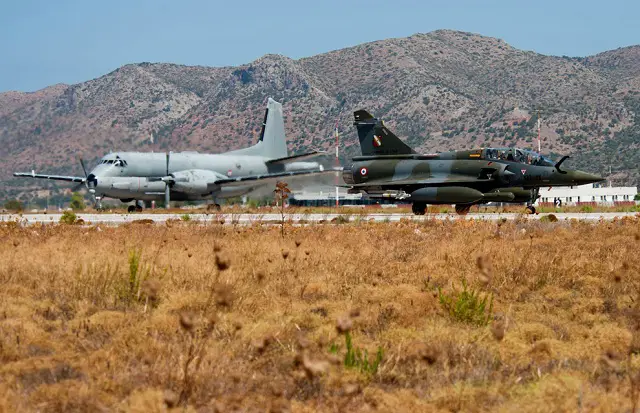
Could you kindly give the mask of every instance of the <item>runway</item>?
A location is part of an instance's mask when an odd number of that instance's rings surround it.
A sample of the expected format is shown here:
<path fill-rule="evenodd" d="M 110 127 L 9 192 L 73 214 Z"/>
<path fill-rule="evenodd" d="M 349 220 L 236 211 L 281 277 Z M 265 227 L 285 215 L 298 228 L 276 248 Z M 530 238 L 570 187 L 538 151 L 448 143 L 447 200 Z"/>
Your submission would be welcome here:
<path fill-rule="evenodd" d="M 119 225 L 142 220 L 150 220 L 156 223 L 164 223 L 169 220 L 185 220 L 188 215 L 188 221 L 202 223 L 214 223 L 228 225 L 250 225 L 259 223 L 272 224 L 280 222 L 282 215 L 273 213 L 263 214 L 232 214 L 228 213 L 218 214 L 162 214 L 158 213 L 102 214 L 78 213 L 77 217 L 83 220 L 85 225 L 97 224 L 112 225 Z M 398 213 L 374 213 L 370 214 L 285 214 L 285 221 L 295 224 L 328 223 L 339 221 L 341 223 L 352 222 L 397 222 L 401 220 L 422 221 L 434 219 L 439 220 L 476 220 L 495 221 L 503 219 L 512 220 L 518 217 L 529 220 L 538 220 L 549 214 L 528 215 L 509 213 L 472 213 L 465 216 L 461 216 L 454 214 L 429 214 L 422 216 Z M 58 213 L 50 214 L 0 214 L 0 222 L 14 221 L 25 225 L 59 223 L 62 214 Z M 606 213 L 558 213 L 554 214 L 560 221 L 572 219 L 595 222 L 601 220 L 609 221 L 618 218 L 640 216 L 640 214 L 632 212 L 610 212 Z"/>

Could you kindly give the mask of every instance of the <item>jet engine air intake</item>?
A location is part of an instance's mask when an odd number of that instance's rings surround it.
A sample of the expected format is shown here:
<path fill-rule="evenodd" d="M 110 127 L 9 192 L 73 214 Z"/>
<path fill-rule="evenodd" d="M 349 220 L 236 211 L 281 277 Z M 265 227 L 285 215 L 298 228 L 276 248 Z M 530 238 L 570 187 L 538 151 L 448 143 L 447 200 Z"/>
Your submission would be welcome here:
<path fill-rule="evenodd" d="M 351 164 L 344 167 L 342 174 L 343 181 L 348 185 L 352 185 L 356 183 L 354 179 L 352 170 L 353 164 Z"/>

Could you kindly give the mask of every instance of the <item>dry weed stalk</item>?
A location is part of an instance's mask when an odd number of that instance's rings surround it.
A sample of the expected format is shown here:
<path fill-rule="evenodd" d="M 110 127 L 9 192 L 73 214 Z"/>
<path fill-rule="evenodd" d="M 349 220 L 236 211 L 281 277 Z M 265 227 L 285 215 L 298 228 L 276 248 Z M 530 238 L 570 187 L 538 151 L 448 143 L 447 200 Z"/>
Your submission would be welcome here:
<path fill-rule="evenodd" d="M 74 226 L 21 227 L 0 224 L 0 384 L 0 411 L 89 411 L 114 410 L 131 400 L 179 409 L 256 411 L 290 409 L 353 411 L 378 408 L 401 411 L 456 408 L 509 411 L 526 404 L 533 410 L 542 410 L 561 401 L 564 409 L 585 411 L 597 405 L 604 411 L 639 411 L 640 388 L 637 369 L 640 344 L 636 273 L 640 259 L 634 239 L 640 219 L 612 223 L 502 223 L 502 239 L 492 238 L 496 224 L 470 221 L 425 223 L 419 236 L 413 236 L 414 224 L 391 225 L 368 223 L 291 228 L 292 244 L 272 241 L 281 235 L 280 227 L 227 227 L 172 224 L 171 228 L 153 224 L 95 230 Z M 499 299 L 490 327 L 456 323 L 440 309 L 434 288 L 462 278 L 488 285 Z M 369 349 L 388 345 L 388 353 L 375 376 L 344 365 L 346 335 L 353 335 L 352 352 L 361 341 Z M 139 267 L 144 277 L 134 292 L 135 306 L 112 300 L 126 280 L 122 277 L 130 249 L 145 244 L 144 263 Z M 556 386 L 567 377 L 585 377 L 583 394 L 576 386 Z M 532 247 L 527 235 L 543 233 Z M 530 393 L 535 382 L 548 391 Z M 337 354 L 329 351 L 333 344 L 341 345 Z M 297 366 L 291 369 L 292 358 L 298 352 Z M 285 276 L 272 275 L 283 267 Z M 482 249 L 469 254 L 470 246 Z M 473 262 L 460 265 L 465 257 Z"/>

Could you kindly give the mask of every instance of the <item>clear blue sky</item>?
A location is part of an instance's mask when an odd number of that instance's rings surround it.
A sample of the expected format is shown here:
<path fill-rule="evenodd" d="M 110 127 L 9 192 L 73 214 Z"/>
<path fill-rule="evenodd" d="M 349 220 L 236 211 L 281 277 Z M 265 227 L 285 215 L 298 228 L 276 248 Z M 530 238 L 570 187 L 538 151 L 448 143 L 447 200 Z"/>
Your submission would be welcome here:
<path fill-rule="evenodd" d="M 213 66 L 237 65 L 249 62 L 267 53 L 276 53 L 299 58 L 371 41 L 432 31 L 438 29 L 456 29 L 500 38 L 517 48 L 555 55 L 585 56 L 603 51 L 640 43 L 640 0 L 566 0 L 544 1 L 451 0 L 395 1 L 325 0 L 316 1 L 212 0 L 108 0 L 0 0 L 0 92 L 10 90 L 32 91 L 57 83 L 75 83 L 98 77 L 124 64 L 146 61 Z"/>

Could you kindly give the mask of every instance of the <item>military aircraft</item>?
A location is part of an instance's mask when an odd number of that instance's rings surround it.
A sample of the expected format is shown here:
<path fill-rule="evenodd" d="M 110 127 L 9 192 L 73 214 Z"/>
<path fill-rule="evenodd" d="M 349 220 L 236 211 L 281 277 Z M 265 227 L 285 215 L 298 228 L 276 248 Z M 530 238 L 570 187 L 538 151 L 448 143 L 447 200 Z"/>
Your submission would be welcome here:
<path fill-rule="evenodd" d="M 362 193 L 370 198 L 385 198 L 411 202 L 413 214 L 424 215 L 428 204 L 455 204 L 455 211 L 461 215 L 467 214 L 472 205 L 493 202 L 516 203 L 527 203 L 527 209 L 532 213 L 536 212 L 533 204 L 538 197 L 539 187 L 570 186 L 599 182 L 603 178 L 582 171 L 562 169 L 562 164 L 569 156 L 564 156 L 556 163 L 533 151 L 514 148 L 485 148 L 429 154 L 418 154 L 389 130 L 381 120 L 375 118 L 365 110 L 357 110 L 354 114 L 362 155 L 354 157 L 351 164 L 343 169 L 343 179 L 350 193 Z"/>
<path fill-rule="evenodd" d="M 103 157 L 95 168 L 88 173 L 82 160 L 80 160 L 85 176 L 65 176 L 18 172 L 14 176 L 57 180 L 79 183 L 78 187 L 85 186 L 95 197 L 98 208 L 103 197 L 118 199 L 125 203 L 135 200 L 135 204 L 128 207 L 129 212 L 142 211 L 142 201 L 164 200 L 167 208 L 172 199 L 180 201 L 206 199 L 211 197 L 215 200 L 240 196 L 280 180 L 288 180 L 333 172 L 317 162 L 309 162 L 304 160 L 325 154 L 317 152 L 289 156 L 285 136 L 284 123 L 281 104 L 269 97 L 259 140 L 254 146 L 219 154 L 204 154 L 196 152 L 159 153 L 139 152 L 121 152 L 111 153 Z"/>

